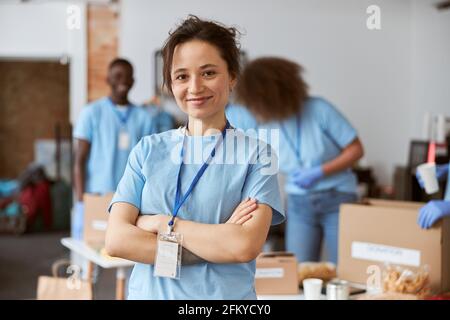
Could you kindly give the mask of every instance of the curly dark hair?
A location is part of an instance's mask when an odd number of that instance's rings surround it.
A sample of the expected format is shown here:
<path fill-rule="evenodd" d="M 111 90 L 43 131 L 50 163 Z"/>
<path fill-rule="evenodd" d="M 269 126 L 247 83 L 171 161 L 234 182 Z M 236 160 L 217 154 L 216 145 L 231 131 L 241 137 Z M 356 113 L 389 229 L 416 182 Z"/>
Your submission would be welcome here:
<path fill-rule="evenodd" d="M 194 15 L 190 15 L 173 31 L 169 32 L 169 36 L 164 45 L 162 50 L 163 58 L 163 88 L 172 94 L 171 84 L 172 86 L 171 71 L 174 51 L 177 45 L 193 40 L 199 40 L 204 41 L 216 47 L 227 64 L 228 70 L 231 76 L 237 78 L 240 73 L 240 46 L 237 39 L 240 33 L 235 27 L 228 27 L 218 22 L 203 20 Z"/>
<path fill-rule="evenodd" d="M 303 69 L 300 65 L 294 62 L 283 58 L 273 57 L 262 57 L 254 60 L 247 64 L 242 73 L 236 87 L 236 99 L 250 110 L 254 114 L 264 122 L 276 120 L 283 120 L 299 112 L 308 97 L 308 86 L 301 76 Z"/>

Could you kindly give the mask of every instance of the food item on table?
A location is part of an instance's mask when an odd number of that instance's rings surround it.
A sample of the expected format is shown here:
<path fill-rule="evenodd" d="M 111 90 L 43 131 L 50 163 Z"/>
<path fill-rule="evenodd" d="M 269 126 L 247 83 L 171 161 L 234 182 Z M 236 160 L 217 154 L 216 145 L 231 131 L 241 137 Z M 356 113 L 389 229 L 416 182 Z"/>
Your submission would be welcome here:
<path fill-rule="evenodd" d="M 397 266 L 389 266 L 384 270 L 383 279 L 383 291 L 386 293 L 395 293 L 410 294 L 415 295 L 419 298 L 423 298 L 430 294 L 429 279 L 429 273 L 426 267 L 415 271 Z"/>
<path fill-rule="evenodd" d="M 298 278 L 300 285 L 304 279 L 310 278 L 314 278 L 321 279 L 326 282 L 336 277 L 336 267 L 333 263 L 327 262 L 306 262 L 302 263 L 299 263 L 298 268 Z"/>

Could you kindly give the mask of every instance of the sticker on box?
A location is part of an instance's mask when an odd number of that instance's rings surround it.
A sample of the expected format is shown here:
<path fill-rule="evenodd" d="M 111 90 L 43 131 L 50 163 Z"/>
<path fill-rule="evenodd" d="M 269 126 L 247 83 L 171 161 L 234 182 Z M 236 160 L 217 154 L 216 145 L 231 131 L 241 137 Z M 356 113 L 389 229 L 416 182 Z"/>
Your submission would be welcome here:
<path fill-rule="evenodd" d="M 367 260 L 397 264 L 419 267 L 420 265 L 421 256 L 420 251 L 416 250 L 409 249 L 389 246 L 377 244 L 361 242 L 352 242 L 351 251 L 352 257 L 356 259 Z"/>
<path fill-rule="evenodd" d="M 255 278 L 283 278 L 284 276 L 284 269 L 282 268 L 258 268 L 256 269 Z"/>

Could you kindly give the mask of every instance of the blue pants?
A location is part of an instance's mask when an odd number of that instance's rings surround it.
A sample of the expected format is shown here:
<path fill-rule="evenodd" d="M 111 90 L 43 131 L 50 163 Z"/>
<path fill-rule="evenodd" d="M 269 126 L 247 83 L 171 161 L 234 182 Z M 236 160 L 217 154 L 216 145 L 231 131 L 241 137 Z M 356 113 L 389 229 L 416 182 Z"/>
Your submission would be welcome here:
<path fill-rule="evenodd" d="M 327 255 L 327 261 L 337 264 L 338 244 L 339 208 L 340 204 L 355 202 L 357 199 L 357 195 L 353 193 L 345 193 L 332 190 L 327 190 L 304 195 L 288 195 L 286 233 L 286 249 L 295 254 L 299 262 L 316 261 L 320 260 L 320 251 L 322 244 L 322 238 L 325 242 L 325 248 Z"/>

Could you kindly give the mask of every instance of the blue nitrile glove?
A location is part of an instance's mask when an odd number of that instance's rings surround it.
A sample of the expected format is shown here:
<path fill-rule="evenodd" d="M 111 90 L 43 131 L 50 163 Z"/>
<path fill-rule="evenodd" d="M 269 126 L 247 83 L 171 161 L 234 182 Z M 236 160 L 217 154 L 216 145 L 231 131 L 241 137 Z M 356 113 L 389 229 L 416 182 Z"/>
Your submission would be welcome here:
<path fill-rule="evenodd" d="M 84 215 L 84 203 L 79 201 L 77 203 L 76 201 L 74 208 L 73 231 L 73 237 L 78 240 L 82 240 L 83 236 Z"/>
<path fill-rule="evenodd" d="M 437 165 L 436 168 L 436 177 L 438 181 L 444 180 L 447 175 L 448 175 L 449 165 L 450 164 L 446 164 L 442 165 Z M 416 177 L 419 184 L 422 189 L 424 188 L 424 183 L 422 178 L 419 172 L 417 170 L 416 173 Z"/>
<path fill-rule="evenodd" d="M 310 188 L 311 187 L 320 179 L 324 176 L 324 173 L 321 166 L 316 166 L 318 167 L 308 168 L 299 168 L 294 171 L 291 175 L 291 180 L 297 185 L 301 188 L 306 189 Z"/>
<path fill-rule="evenodd" d="M 450 201 L 436 200 L 432 200 L 422 207 L 419 212 L 418 223 L 422 229 L 426 229 L 430 228 L 436 222 L 443 217 L 450 216 Z"/>

